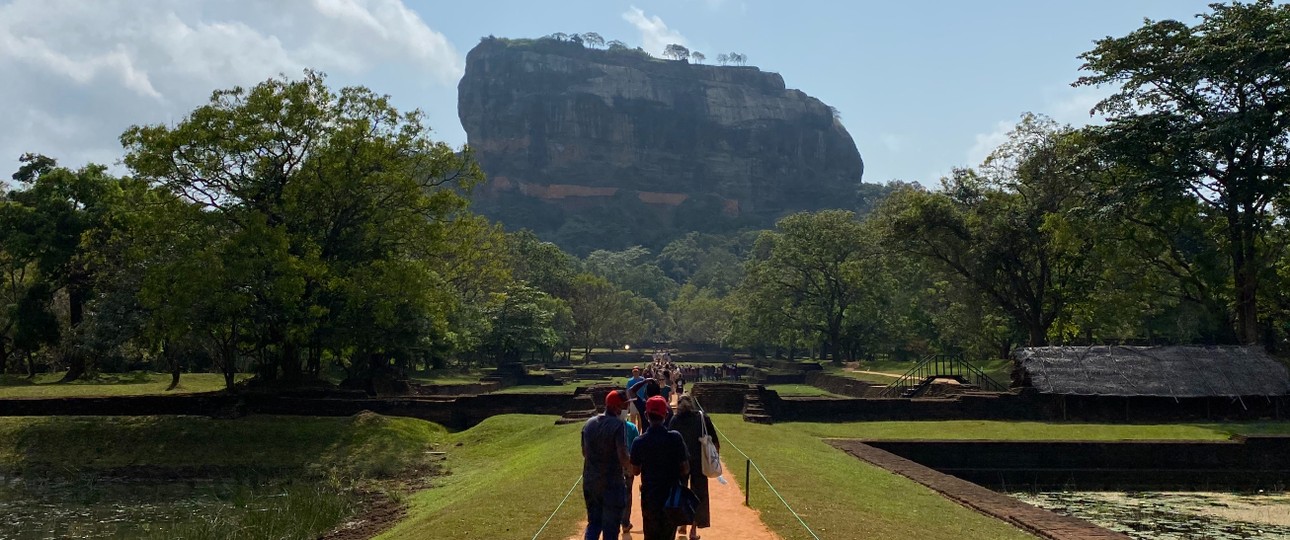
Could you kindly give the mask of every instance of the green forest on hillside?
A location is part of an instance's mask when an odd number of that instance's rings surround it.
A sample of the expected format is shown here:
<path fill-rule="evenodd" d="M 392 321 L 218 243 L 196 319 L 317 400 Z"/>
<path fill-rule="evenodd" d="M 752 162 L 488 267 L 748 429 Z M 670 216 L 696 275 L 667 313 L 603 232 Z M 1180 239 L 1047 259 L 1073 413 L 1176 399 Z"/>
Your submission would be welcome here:
<path fill-rule="evenodd" d="M 877 354 L 964 353 L 975 358 L 1007 356 L 1017 346 L 1074 343 L 1245 343 L 1284 351 L 1290 330 L 1287 200 L 1290 175 L 1290 7 L 1264 3 L 1217 5 L 1195 24 L 1154 21 L 1123 37 L 1101 39 L 1085 55 L 1081 85 L 1110 85 L 1117 91 L 1096 107 L 1108 122 L 1078 129 L 1029 113 L 983 164 L 956 170 L 932 190 L 913 183 L 861 184 L 845 208 L 785 216 L 774 229 L 682 234 L 652 249 L 597 250 L 580 259 L 526 231 L 510 231 L 471 212 L 470 191 L 487 180 L 469 154 L 432 139 L 420 113 L 397 111 L 387 98 L 362 87 L 330 88 L 319 72 L 214 92 L 210 101 L 173 125 L 135 125 L 122 134 L 124 177 L 98 164 L 65 165 L 41 154 L 28 154 L 0 199 L 0 375 L 66 371 L 66 378 L 144 368 L 222 373 L 227 386 L 248 371 L 262 381 L 298 382 L 335 371 L 352 380 L 428 367 L 566 359 L 576 350 L 664 341 L 748 350 L 757 355 L 851 359 Z"/>

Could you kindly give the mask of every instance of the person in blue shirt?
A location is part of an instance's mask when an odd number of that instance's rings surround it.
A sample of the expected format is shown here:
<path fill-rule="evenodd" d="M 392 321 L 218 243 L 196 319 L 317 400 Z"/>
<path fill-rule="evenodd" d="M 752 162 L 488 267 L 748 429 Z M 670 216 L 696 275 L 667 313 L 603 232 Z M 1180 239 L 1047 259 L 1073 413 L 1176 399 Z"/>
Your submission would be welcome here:
<path fill-rule="evenodd" d="M 633 528 L 630 518 L 632 509 L 632 497 L 629 495 L 634 484 L 634 477 L 629 470 L 626 471 L 626 486 L 628 494 L 625 507 L 622 516 L 622 530 L 625 534 Z M 632 445 L 639 435 L 639 431 L 635 423 L 629 420 L 625 423 L 627 439 L 627 448 L 630 449 Z"/>
<path fill-rule="evenodd" d="M 642 425 L 640 411 L 637 406 L 636 400 L 636 396 L 631 395 L 630 389 L 627 396 L 629 403 L 628 407 L 629 417 L 629 421 L 633 423 L 638 427 Z M 645 379 L 641 375 L 641 368 L 638 366 L 632 368 L 632 375 L 627 381 L 626 388 L 631 389 L 638 383 Z M 640 398 L 645 400 L 645 397 Z"/>

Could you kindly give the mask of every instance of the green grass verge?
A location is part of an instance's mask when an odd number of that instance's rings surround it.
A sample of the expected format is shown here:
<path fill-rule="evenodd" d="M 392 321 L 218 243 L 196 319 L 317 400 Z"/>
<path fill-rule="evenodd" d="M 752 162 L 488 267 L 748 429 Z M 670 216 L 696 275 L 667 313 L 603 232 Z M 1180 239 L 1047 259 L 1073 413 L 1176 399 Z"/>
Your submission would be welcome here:
<path fill-rule="evenodd" d="M 626 380 L 610 379 L 579 379 L 560 385 L 523 385 L 508 387 L 492 393 L 513 394 L 536 394 L 555 393 L 566 394 L 573 393 L 577 388 L 612 383 L 622 384 Z"/>
<path fill-rule="evenodd" d="M 724 441 L 731 441 L 755 460 L 782 496 L 821 537 L 841 540 L 868 538 L 1001 538 L 1029 538 L 1026 534 L 1002 522 L 979 515 L 941 497 L 922 486 L 862 462 L 826 444 L 825 438 L 1055 440 L 1159 440 L 1163 439 L 1224 440 L 1235 434 L 1290 434 L 1290 422 L 1131 425 L 977 421 L 784 423 L 768 426 L 743 422 L 738 415 L 713 415 Z M 787 540 L 811 538 L 754 472 L 751 500 L 769 526 Z M 723 455 L 742 485 L 743 457 L 732 448 L 724 445 Z"/>
<path fill-rule="evenodd" d="M 714 415 L 714 421 L 723 437 L 723 456 L 744 489 L 748 489 L 752 506 L 759 510 L 767 525 L 787 540 L 807 540 L 812 538 L 754 471 L 751 488 L 743 484 L 744 460 L 727 442 L 732 442 L 752 458 L 787 502 L 820 537 L 840 540 L 884 538 L 955 539 L 1025 539 L 1033 537 L 1010 525 L 984 516 L 957 504 L 916 483 L 859 461 L 793 424 L 766 425 L 745 423 L 736 415 Z"/>
<path fill-rule="evenodd" d="M 491 374 L 493 370 L 476 370 L 444 369 L 415 372 L 409 375 L 408 381 L 428 385 L 449 385 L 479 383 L 482 377 Z"/>
<path fill-rule="evenodd" d="M 7 470 L 36 470 L 90 473 L 125 468 L 239 471 L 253 472 L 298 471 L 321 477 L 354 480 L 391 477 L 404 471 L 424 469 L 429 459 L 425 453 L 429 446 L 447 436 L 444 427 L 415 419 L 365 414 L 338 418 L 255 416 L 234 420 L 174 416 L 96 417 L 0 417 L 0 468 Z"/>
<path fill-rule="evenodd" d="M 843 397 L 814 386 L 803 384 L 775 384 L 766 386 L 767 390 L 772 390 L 778 393 L 782 397 L 826 397 L 839 398 Z"/>
<path fill-rule="evenodd" d="M 1290 422 L 1213 423 L 1203 424 L 1093 424 L 965 420 L 961 421 L 914 421 L 776 424 L 786 429 L 819 438 L 908 439 L 984 440 L 1082 440 L 1095 441 L 1118 440 L 1224 440 L 1235 434 L 1290 434 Z"/>
<path fill-rule="evenodd" d="M 408 497 L 409 515 L 396 527 L 377 537 L 385 540 L 434 538 L 531 538 L 551 514 L 580 475 L 579 438 L 581 424 L 554 426 L 552 416 L 508 415 L 490 418 L 472 429 L 448 436 L 450 474 L 435 479 L 433 487 Z M 580 489 L 576 489 L 556 514 L 540 538 L 564 539 L 574 532 L 577 522 L 585 516 Z"/>
<path fill-rule="evenodd" d="M 123 373 L 102 374 L 65 383 L 59 383 L 64 373 L 42 373 L 31 379 L 16 375 L 0 375 L 0 398 L 48 398 L 102 396 L 125 396 L 197 393 L 224 390 L 223 375 L 212 373 L 185 373 L 181 375 L 179 386 L 167 392 L 171 374 L 140 371 Z M 235 380 L 249 379 L 250 374 L 239 374 Z"/>

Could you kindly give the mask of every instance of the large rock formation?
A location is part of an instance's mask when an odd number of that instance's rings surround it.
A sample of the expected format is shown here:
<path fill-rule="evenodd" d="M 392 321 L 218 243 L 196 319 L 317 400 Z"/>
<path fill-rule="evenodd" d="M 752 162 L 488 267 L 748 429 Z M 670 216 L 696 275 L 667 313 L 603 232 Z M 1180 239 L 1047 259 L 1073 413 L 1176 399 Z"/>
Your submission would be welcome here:
<path fill-rule="evenodd" d="M 468 54 L 465 74 L 459 85 L 459 114 L 471 147 L 490 181 L 477 192 L 478 209 L 512 227 L 528 227 L 574 251 L 640 244 L 659 245 L 681 230 L 721 231 L 741 226 L 769 227 L 776 218 L 793 211 L 851 205 L 864 165 L 852 139 L 827 105 L 797 90 L 787 89 L 781 76 L 751 67 L 722 67 L 653 58 L 638 50 L 597 50 L 558 40 L 513 40 L 486 38 Z"/>

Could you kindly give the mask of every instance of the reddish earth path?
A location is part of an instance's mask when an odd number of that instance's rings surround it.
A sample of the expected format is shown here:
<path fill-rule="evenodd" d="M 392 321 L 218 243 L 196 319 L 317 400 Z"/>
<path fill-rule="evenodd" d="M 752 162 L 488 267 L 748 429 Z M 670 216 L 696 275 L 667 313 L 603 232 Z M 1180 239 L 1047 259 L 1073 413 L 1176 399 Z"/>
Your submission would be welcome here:
<path fill-rule="evenodd" d="M 723 461 L 723 469 L 727 471 L 726 477 L 728 484 L 722 485 L 715 479 L 709 479 L 710 504 L 712 527 L 697 530 L 703 540 L 781 540 L 781 537 L 768 529 L 761 520 L 759 512 L 743 505 L 744 497 L 743 492 L 728 471 Z M 633 506 L 632 522 L 635 528 L 631 532 L 620 535 L 622 540 L 639 540 L 643 538 L 641 526 L 639 483 L 632 488 Z M 585 519 L 580 522 L 575 533 L 569 536 L 569 540 L 582 540 L 586 525 Z M 574 502 L 572 496 L 570 502 Z"/>

